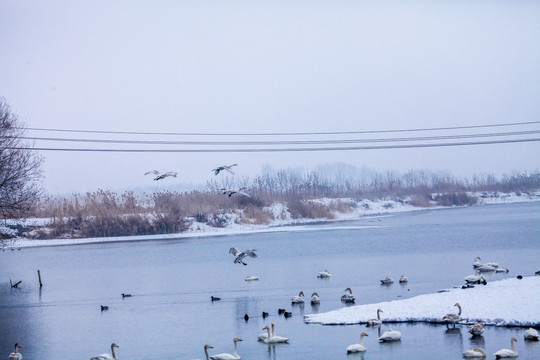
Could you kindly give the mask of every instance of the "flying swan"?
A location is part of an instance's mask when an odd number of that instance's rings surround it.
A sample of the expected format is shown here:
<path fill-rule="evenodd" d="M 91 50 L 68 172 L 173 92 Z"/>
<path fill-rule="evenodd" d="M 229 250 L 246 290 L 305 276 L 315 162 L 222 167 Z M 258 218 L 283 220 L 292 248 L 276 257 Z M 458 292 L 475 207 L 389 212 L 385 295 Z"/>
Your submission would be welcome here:
<path fill-rule="evenodd" d="M 350 345 L 346 348 L 346 350 L 348 354 L 351 353 L 363 352 L 367 351 L 367 349 L 364 345 L 363 342 L 363 338 L 364 336 L 368 336 L 366 333 L 362 332 L 360 336 L 360 338 L 359 343 Z"/>
<path fill-rule="evenodd" d="M 101 354 L 90 358 L 90 360 L 117 360 L 118 358 L 115 352 L 114 347 L 119 348 L 119 346 L 114 343 L 112 343 L 111 346 L 111 351 L 112 355 L 107 353 Z"/>
<path fill-rule="evenodd" d="M 178 172 L 174 172 L 170 171 L 165 173 L 161 173 L 161 172 L 157 170 L 153 170 L 145 173 L 145 175 L 151 174 L 155 175 L 154 181 L 162 180 L 163 179 L 169 177 L 177 177 Z"/>
<path fill-rule="evenodd" d="M 257 256 L 255 253 L 256 249 L 248 249 L 244 251 L 239 251 L 237 248 L 231 247 L 229 251 L 229 253 L 233 254 L 235 257 L 234 263 L 240 263 L 244 265 L 248 265 L 242 261 L 245 257 L 250 256 L 248 257 L 256 258 Z"/>
<path fill-rule="evenodd" d="M 242 341 L 242 339 L 236 338 L 233 339 L 234 343 L 234 349 L 233 354 L 226 353 L 222 353 L 211 356 L 210 355 L 210 359 L 215 360 L 234 360 L 241 359 L 241 358 L 237 353 L 237 343 L 238 341 Z"/>
<path fill-rule="evenodd" d="M 226 165 L 220 166 L 212 170 L 216 176 L 222 171 L 225 170 L 229 172 L 234 175 L 235 174 L 231 169 L 232 167 L 237 166 L 238 166 L 237 164 L 233 164 L 231 165 Z"/>

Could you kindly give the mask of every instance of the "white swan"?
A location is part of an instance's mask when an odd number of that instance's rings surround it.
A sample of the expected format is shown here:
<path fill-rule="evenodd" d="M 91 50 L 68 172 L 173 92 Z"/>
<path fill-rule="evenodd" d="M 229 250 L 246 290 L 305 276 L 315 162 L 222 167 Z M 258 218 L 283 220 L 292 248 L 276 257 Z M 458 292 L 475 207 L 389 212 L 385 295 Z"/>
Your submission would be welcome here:
<path fill-rule="evenodd" d="M 447 327 L 447 329 L 449 324 L 453 324 L 455 328 L 455 324 L 459 321 L 461 313 L 462 313 L 462 309 L 459 303 L 457 303 L 453 305 L 456 306 L 457 306 L 459 310 L 457 314 L 450 313 L 446 315 L 441 319 L 445 322 L 446 322 Z"/>
<path fill-rule="evenodd" d="M 266 331 L 258 336 L 258 340 L 261 341 L 263 341 L 268 338 L 268 334 Z M 271 336 L 275 336 L 275 325 L 273 322 L 271 325 L 272 330 L 271 335 Z"/>
<path fill-rule="evenodd" d="M 242 341 L 242 339 L 236 338 L 233 339 L 234 343 L 234 349 L 233 354 L 226 353 L 222 353 L 211 356 L 210 355 L 210 359 L 215 360 L 234 360 L 241 359 L 241 358 L 237 353 L 237 343 L 238 341 Z"/>
<path fill-rule="evenodd" d="M 319 296 L 315 291 L 311 296 L 311 304 L 320 304 L 320 300 Z"/>
<path fill-rule="evenodd" d="M 477 322 L 479 323 L 475 323 L 469 327 L 468 332 L 474 336 L 478 336 L 482 334 L 484 331 L 484 324 L 481 322 Z"/>
<path fill-rule="evenodd" d="M 277 343 L 281 343 L 288 342 L 289 339 L 285 337 L 274 335 L 270 334 L 270 328 L 267 326 L 266 325 L 263 329 L 263 330 L 267 330 L 267 337 L 264 341 L 264 343 L 270 344 Z"/>
<path fill-rule="evenodd" d="M 467 284 L 479 284 L 487 281 L 485 279 L 479 272 L 477 268 L 475 275 L 470 275 L 464 278 Z"/>
<path fill-rule="evenodd" d="M 509 349 L 502 349 L 493 354 L 497 359 L 504 358 L 514 358 L 519 356 L 518 352 L 514 350 L 514 342 L 517 342 L 517 338 L 513 337 L 511 339 L 511 350 Z"/>
<path fill-rule="evenodd" d="M 477 268 L 483 265 L 482 264 L 479 260 L 481 260 L 481 258 L 480 257 L 476 257 L 474 260 L 473 267 L 475 268 Z"/>
<path fill-rule="evenodd" d="M 161 171 L 156 170 L 152 170 L 145 173 L 145 175 L 151 174 L 155 175 L 154 181 L 157 181 L 163 179 L 167 177 L 177 177 L 178 172 L 172 172 L 172 171 L 164 173 L 159 172 Z"/>
<path fill-rule="evenodd" d="M 18 343 L 15 343 L 14 350 L 14 352 L 9 354 L 9 360 L 22 360 L 23 357 L 22 356 L 18 351 L 21 347 Z"/>
<path fill-rule="evenodd" d="M 393 279 L 387 276 L 386 275 L 385 279 L 380 280 L 381 282 L 381 284 L 391 284 L 395 281 Z"/>
<path fill-rule="evenodd" d="M 509 269 L 508 268 L 500 267 L 498 268 L 497 268 L 494 270 L 498 273 L 508 273 L 509 271 Z"/>
<path fill-rule="evenodd" d="M 381 309 L 377 309 L 377 318 L 375 319 L 371 319 L 367 321 L 367 326 L 377 326 L 382 324 L 382 320 L 380 318 L 380 313 L 383 312 Z"/>
<path fill-rule="evenodd" d="M 115 352 L 114 347 L 119 348 L 119 346 L 114 343 L 112 343 L 111 346 L 111 351 L 112 355 L 107 353 L 101 354 L 90 358 L 90 360 L 117 360 L 118 358 Z"/>
<path fill-rule="evenodd" d="M 399 280 L 400 283 L 404 283 L 408 282 L 408 280 L 406 276 L 402 275 Z"/>
<path fill-rule="evenodd" d="M 476 269 L 480 272 L 493 272 L 497 269 L 495 267 L 490 265 L 485 264 L 481 266 Z"/>
<path fill-rule="evenodd" d="M 208 349 L 212 349 L 213 347 L 210 345 L 205 345 L 204 347 L 205 359 L 208 360 L 209 360 L 209 358 Z M 198 360 L 197 358 L 196 360 Z"/>
<path fill-rule="evenodd" d="M 243 280 L 248 281 L 256 281 L 260 279 L 256 276 L 248 276 Z"/>
<path fill-rule="evenodd" d="M 527 329 L 524 334 L 524 339 L 527 340 L 534 340 L 538 341 L 539 339 L 539 335 L 537 330 L 531 327 L 532 328 Z"/>
<path fill-rule="evenodd" d="M 304 295 L 303 291 L 300 291 L 299 294 L 300 295 L 294 296 L 291 298 L 291 303 L 293 304 L 297 304 L 304 303 Z"/>
<path fill-rule="evenodd" d="M 216 177 L 221 171 L 225 170 L 229 172 L 234 175 L 235 174 L 231 169 L 232 167 L 237 166 L 238 166 L 237 164 L 234 164 L 230 165 L 226 165 L 220 166 L 211 170 L 215 173 Z"/>
<path fill-rule="evenodd" d="M 476 348 L 472 350 L 465 350 L 467 351 L 463 352 L 463 356 L 464 358 L 468 358 L 485 359 L 487 354 L 486 353 L 483 349 L 479 348 Z"/>
<path fill-rule="evenodd" d="M 318 273 L 317 276 L 319 278 L 327 278 L 332 276 L 332 275 L 329 271 L 325 269 L 324 271 Z"/>
<path fill-rule="evenodd" d="M 498 266 L 498 263 L 493 262 L 489 262 L 483 265 L 488 266 L 490 266 L 494 268 L 498 268 L 499 264 Z"/>
<path fill-rule="evenodd" d="M 401 332 L 397 331 L 393 331 L 391 328 L 390 330 L 385 332 L 380 336 L 378 340 L 382 342 L 399 341 L 401 340 L 401 336 L 402 336 Z"/>
<path fill-rule="evenodd" d="M 348 354 L 351 353 L 363 352 L 367 351 L 367 349 L 364 345 L 363 342 L 363 338 L 364 336 L 368 336 L 366 333 L 362 332 L 360 336 L 360 338 L 359 343 L 350 345 L 346 348 L 346 350 Z"/>
<path fill-rule="evenodd" d="M 349 288 L 347 288 L 343 291 L 349 291 L 349 294 L 345 294 L 341 296 L 341 301 L 345 302 L 352 303 L 355 301 L 355 297 L 352 293 L 352 290 Z"/>

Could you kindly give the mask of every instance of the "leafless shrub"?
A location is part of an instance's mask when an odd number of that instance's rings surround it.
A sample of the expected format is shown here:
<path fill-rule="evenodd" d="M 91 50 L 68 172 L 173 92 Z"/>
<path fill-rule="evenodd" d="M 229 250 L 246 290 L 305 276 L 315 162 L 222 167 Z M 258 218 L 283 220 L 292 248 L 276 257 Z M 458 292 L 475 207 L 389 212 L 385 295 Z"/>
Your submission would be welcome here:
<path fill-rule="evenodd" d="M 271 215 L 266 211 L 265 211 L 259 207 L 253 206 L 248 206 L 243 209 L 242 216 L 242 223 L 247 223 L 251 224 L 262 225 L 269 224 L 271 219 Z"/>
<path fill-rule="evenodd" d="M 408 203 L 413 206 L 418 207 L 430 207 L 432 206 L 431 201 L 431 196 L 429 195 L 419 195 L 417 196 L 413 196 Z"/>
<path fill-rule="evenodd" d="M 477 203 L 477 197 L 471 196 L 464 192 L 458 193 L 451 193 L 439 194 L 434 197 L 434 199 L 439 205 L 446 206 L 455 206 L 472 205 Z"/>

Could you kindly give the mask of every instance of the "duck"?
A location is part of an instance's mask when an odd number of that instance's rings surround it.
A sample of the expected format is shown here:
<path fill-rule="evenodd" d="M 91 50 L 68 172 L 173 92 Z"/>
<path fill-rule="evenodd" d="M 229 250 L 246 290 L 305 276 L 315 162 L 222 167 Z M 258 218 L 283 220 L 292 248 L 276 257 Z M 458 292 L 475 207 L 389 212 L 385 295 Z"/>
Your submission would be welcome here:
<path fill-rule="evenodd" d="M 239 338 L 235 338 L 233 339 L 234 343 L 234 349 L 233 354 L 226 353 L 222 353 L 211 356 L 210 355 L 210 359 L 215 360 L 234 360 L 241 359 L 241 358 L 237 353 L 237 343 L 243 340 Z"/>
<path fill-rule="evenodd" d="M 280 315 L 285 313 L 286 311 L 286 310 L 281 308 L 279 309 L 278 310 L 278 314 Z"/>
<path fill-rule="evenodd" d="M 463 352 L 463 357 L 469 359 L 467 358 L 485 359 L 487 354 L 486 354 L 485 350 L 484 350 L 480 348 L 476 348 L 472 350 L 467 350 Z"/>
<path fill-rule="evenodd" d="M 367 349 L 364 345 L 363 342 L 363 338 L 364 336 L 368 336 L 366 333 L 362 332 L 360 336 L 360 338 L 359 343 L 350 345 L 346 348 L 347 354 L 352 353 L 364 352 L 368 350 Z"/>
<path fill-rule="evenodd" d="M 329 271 L 325 269 L 324 271 L 318 273 L 317 276 L 319 278 L 328 278 L 332 276 L 332 275 Z"/>
<path fill-rule="evenodd" d="M 262 313 L 262 318 L 264 319 L 269 316 L 269 313 L 264 311 Z"/>
<path fill-rule="evenodd" d="M 393 279 L 387 276 L 386 275 L 385 279 L 380 280 L 381 284 L 385 285 L 390 284 L 391 284 L 395 281 Z"/>
<path fill-rule="evenodd" d="M 348 303 L 354 303 L 355 299 L 355 297 L 352 293 L 352 290 L 349 288 L 347 288 L 343 291 L 349 291 L 349 294 L 345 294 L 341 296 L 341 301 Z"/>
<path fill-rule="evenodd" d="M 375 319 L 371 319 L 367 321 L 367 326 L 369 327 L 378 326 L 382 324 L 382 320 L 380 318 L 380 313 L 383 312 L 381 309 L 377 309 L 377 318 Z"/>
<path fill-rule="evenodd" d="M 539 339 L 539 335 L 537 330 L 531 327 L 532 328 L 527 329 L 524 334 L 524 338 L 525 340 L 534 341 L 538 341 Z"/>
<path fill-rule="evenodd" d="M 407 277 L 403 275 L 402 274 L 399 280 L 399 283 L 407 283 L 408 281 Z"/>
<path fill-rule="evenodd" d="M 244 316 L 244 320 L 247 322 L 249 319 L 249 315 L 246 313 Z"/>
<path fill-rule="evenodd" d="M 291 317 L 292 316 L 292 312 L 284 312 L 284 317 L 287 318 Z"/>
<path fill-rule="evenodd" d="M 133 295 L 129 294 L 122 293 L 122 298 L 129 297 L 133 297 L 131 296 Z"/>
<path fill-rule="evenodd" d="M 482 322 L 479 322 L 475 323 L 469 327 L 468 332 L 474 336 L 478 336 L 482 334 L 484 331 L 484 325 Z"/>
<path fill-rule="evenodd" d="M 100 308 L 101 306 L 101 311 L 104 311 L 109 309 L 109 307 L 107 306 L 101 305 Z"/>
<path fill-rule="evenodd" d="M 106 353 L 95 356 L 90 358 L 90 360 L 117 360 L 118 358 L 115 352 L 114 347 L 119 348 L 119 346 L 117 344 L 113 343 L 111 345 L 111 354 Z"/>
<path fill-rule="evenodd" d="M 304 303 L 304 295 L 303 291 L 300 291 L 298 295 L 291 298 L 291 303 L 293 304 L 297 304 Z"/>
<path fill-rule="evenodd" d="M 289 341 L 289 339 L 285 337 L 274 335 L 273 336 L 270 332 L 270 328 L 267 326 L 266 325 L 263 329 L 263 330 L 267 330 L 267 337 L 264 341 L 264 343 L 268 344 L 279 343 L 284 343 Z"/>
<path fill-rule="evenodd" d="M 222 299 L 219 297 L 211 296 L 211 301 L 213 302 L 214 301 L 218 301 Z"/>
<path fill-rule="evenodd" d="M 380 336 L 378 340 L 381 342 L 400 341 L 402 336 L 401 332 L 397 331 L 393 331 L 391 328 L 390 330 L 385 332 Z"/>
<path fill-rule="evenodd" d="M 450 324 L 453 324 L 455 328 L 455 324 L 459 321 L 461 313 L 462 313 L 462 309 L 459 303 L 457 303 L 453 305 L 456 306 L 457 306 L 459 310 L 457 314 L 450 313 L 444 316 L 442 319 L 446 324 L 448 329 L 448 325 Z"/>
<path fill-rule="evenodd" d="M 315 291 L 311 296 L 311 302 L 312 306 L 314 304 L 320 304 L 320 300 L 319 296 Z"/>
<path fill-rule="evenodd" d="M 507 358 L 514 358 L 519 356 L 518 352 L 514 350 L 514 342 L 517 342 L 517 338 L 513 337 L 511 339 L 511 350 L 509 349 L 502 349 L 493 354 L 495 355 L 496 359 Z"/>
<path fill-rule="evenodd" d="M 15 343 L 14 350 L 14 352 L 9 354 L 9 360 L 22 360 L 23 357 L 22 356 L 18 351 L 21 347 L 18 343 Z"/>

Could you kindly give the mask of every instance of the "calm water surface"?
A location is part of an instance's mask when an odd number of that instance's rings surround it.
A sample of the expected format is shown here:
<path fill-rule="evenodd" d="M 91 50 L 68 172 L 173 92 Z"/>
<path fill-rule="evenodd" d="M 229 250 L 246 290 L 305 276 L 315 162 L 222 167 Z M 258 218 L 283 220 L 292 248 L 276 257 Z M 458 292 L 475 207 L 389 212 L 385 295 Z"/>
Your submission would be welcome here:
<path fill-rule="evenodd" d="M 477 255 L 484 261 L 495 261 L 511 270 L 509 274 L 488 274 L 488 281 L 531 274 L 540 269 L 540 203 L 531 203 L 417 212 L 328 225 L 313 225 L 309 230 L 196 239 L 33 248 L 0 253 L 0 356 L 8 356 L 15 342 L 22 343 L 24 359 L 87 359 L 93 355 L 110 351 L 110 344 L 115 341 L 120 347 L 117 351 L 120 359 L 183 359 L 204 358 L 203 344 L 214 345 L 213 353 L 232 352 L 233 337 L 243 338 L 238 351 L 243 359 L 460 359 L 464 350 L 482 346 L 490 355 L 501 348 L 509 348 L 511 335 L 518 338 L 519 359 L 540 359 L 540 343 L 523 342 L 523 329 L 489 327 L 480 339 L 471 339 L 465 325 L 449 332 L 444 325 L 410 324 L 383 325 L 382 332 L 391 327 L 403 333 L 402 342 L 382 345 L 377 342 L 378 330 L 359 325 L 343 326 L 326 326 L 303 323 L 303 314 L 330 311 L 344 306 L 339 299 L 346 287 L 351 287 L 359 304 L 393 300 L 432 292 L 463 283 L 464 277 L 473 273 L 472 262 Z M 290 344 L 269 346 L 256 341 L 264 326 L 275 321 L 277 334 L 290 337 Z M 240 249 L 256 248 L 259 258 L 247 260 L 248 266 L 233 264 L 233 256 L 227 252 L 232 245 Z M 307 296 L 316 291 L 321 297 L 321 306 L 291 306 L 290 298 L 302 290 Z M 356 341 L 363 330 L 370 336 L 364 339 L 368 351 L 362 355 L 346 355 L 345 348 Z M 404 273 L 410 279 L 407 285 L 380 286 L 378 280 L 388 275 L 396 279 Z M 335 275 L 327 280 L 316 278 L 316 272 L 329 269 Z M 288 320 L 277 314 L 279 307 L 294 312 Z M 44 286 L 40 293 L 36 273 L 37 268 L 41 270 Z M 10 289 L 9 280 L 22 280 L 21 289 Z M 261 280 L 254 282 L 243 281 L 247 275 L 257 275 Z M 210 295 L 222 297 L 222 301 L 211 303 Z M 269 311 L 270 317 L 262 320 L 261 311 Z M 109 311 L 100 312 L 100 305 L 109 305 Z M 122 292 L 134 294 L 131 298 L 121 298 Z"/>

